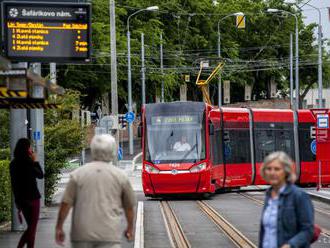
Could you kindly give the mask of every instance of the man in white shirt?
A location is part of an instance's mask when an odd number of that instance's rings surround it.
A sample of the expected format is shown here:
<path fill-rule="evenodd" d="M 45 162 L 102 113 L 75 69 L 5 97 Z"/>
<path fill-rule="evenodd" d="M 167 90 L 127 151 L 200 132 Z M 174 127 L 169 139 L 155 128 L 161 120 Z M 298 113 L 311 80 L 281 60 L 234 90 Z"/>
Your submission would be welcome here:
<path fill-rule="evenodd" d="M 183 135 L 181 138 L 181 140 L 176 142 L 173 147 L 173 150 L 179 152 L 190 151 L 191 149 L 191 147 L 189 143 L 187 143 L 187 137 Z"/>

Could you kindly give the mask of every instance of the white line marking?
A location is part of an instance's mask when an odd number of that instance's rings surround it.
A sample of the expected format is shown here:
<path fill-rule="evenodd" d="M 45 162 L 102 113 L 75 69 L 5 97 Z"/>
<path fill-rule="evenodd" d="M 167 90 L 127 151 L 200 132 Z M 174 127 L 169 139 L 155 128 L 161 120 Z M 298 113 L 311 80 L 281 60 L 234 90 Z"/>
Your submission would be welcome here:
<path fill-rule="evenodd" d="M 134 248 L 144 248 L 144 205 L 142 201 L 139 201 L 138 204 L 137 213 L 136 226 L 135 235 Z"/>

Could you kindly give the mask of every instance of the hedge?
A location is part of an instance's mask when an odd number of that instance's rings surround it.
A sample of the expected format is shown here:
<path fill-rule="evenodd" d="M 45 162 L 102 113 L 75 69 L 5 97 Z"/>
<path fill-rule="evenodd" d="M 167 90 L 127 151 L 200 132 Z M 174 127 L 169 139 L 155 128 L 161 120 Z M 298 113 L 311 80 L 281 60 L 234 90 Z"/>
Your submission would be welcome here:
<path fill-rule="evenodd" d="M 1 160 L 3 161 L 0 161 L 0 222 L 6 221 L 10 220 L 11 212 L 11 187 L 10 182 L 9 165 L 9 161 L 5 160 Z"/>

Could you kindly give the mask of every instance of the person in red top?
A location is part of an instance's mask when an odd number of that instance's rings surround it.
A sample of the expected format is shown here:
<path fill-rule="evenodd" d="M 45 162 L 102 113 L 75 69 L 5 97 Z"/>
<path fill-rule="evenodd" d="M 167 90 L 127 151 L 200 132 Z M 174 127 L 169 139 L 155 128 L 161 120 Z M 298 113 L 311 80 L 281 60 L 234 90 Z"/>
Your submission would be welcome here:
<path fill-rule="evenodd" d="M 37 178 L 42 179 L 44 175 L 39 163 L 36 160 L 36 155 L 32 151 L 30 142 L 27 138 L 22 138 L 17 143 L 14 152 L 14 158 L 10 164 L 10 169 L 11 183 L 16 205 L 19 211 L 19 217 L 21 212 L 22 212 L 27 224 L 27 228 L 20 240 L 17 247 L 21 248 L 27 245 L 27 248 L 34 248 L 37 225 L 39 219 L 40 205 L 40 200 L 41 196 L 37 186 Z"/>

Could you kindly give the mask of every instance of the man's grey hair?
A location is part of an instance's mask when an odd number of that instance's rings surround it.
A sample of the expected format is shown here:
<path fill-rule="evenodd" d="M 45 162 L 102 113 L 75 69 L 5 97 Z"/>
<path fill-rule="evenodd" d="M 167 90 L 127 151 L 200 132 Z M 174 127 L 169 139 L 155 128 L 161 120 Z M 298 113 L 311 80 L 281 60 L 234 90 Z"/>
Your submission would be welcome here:
<path fill-rule="evenodd" d="M 103 134 L 101 135 L 95 135 L 92 140 L 91 143 L 91 151 L 92 159 L 95 161 L 113 162 L 117 155 L 117 148 L 115 139 L 109 134 Z"/>
<path fill-rule="evenodd" d="M 267 181 L 267 179 L 265 175 L 265 171 L 268 165 L 274 161 L 277 161 L 282 165 L 285 172 L 287 182 L 291 182 L 295 181 L 295 173 L 293 170 L 293 162 L 291 158 L 284 152 L 282 151 L 277 151 L 279 152 L 274 152 L 270 154 L 265 158 L 262 166 L 261 167 L 261 175 L 263 178 L 263 179 Z"/>

